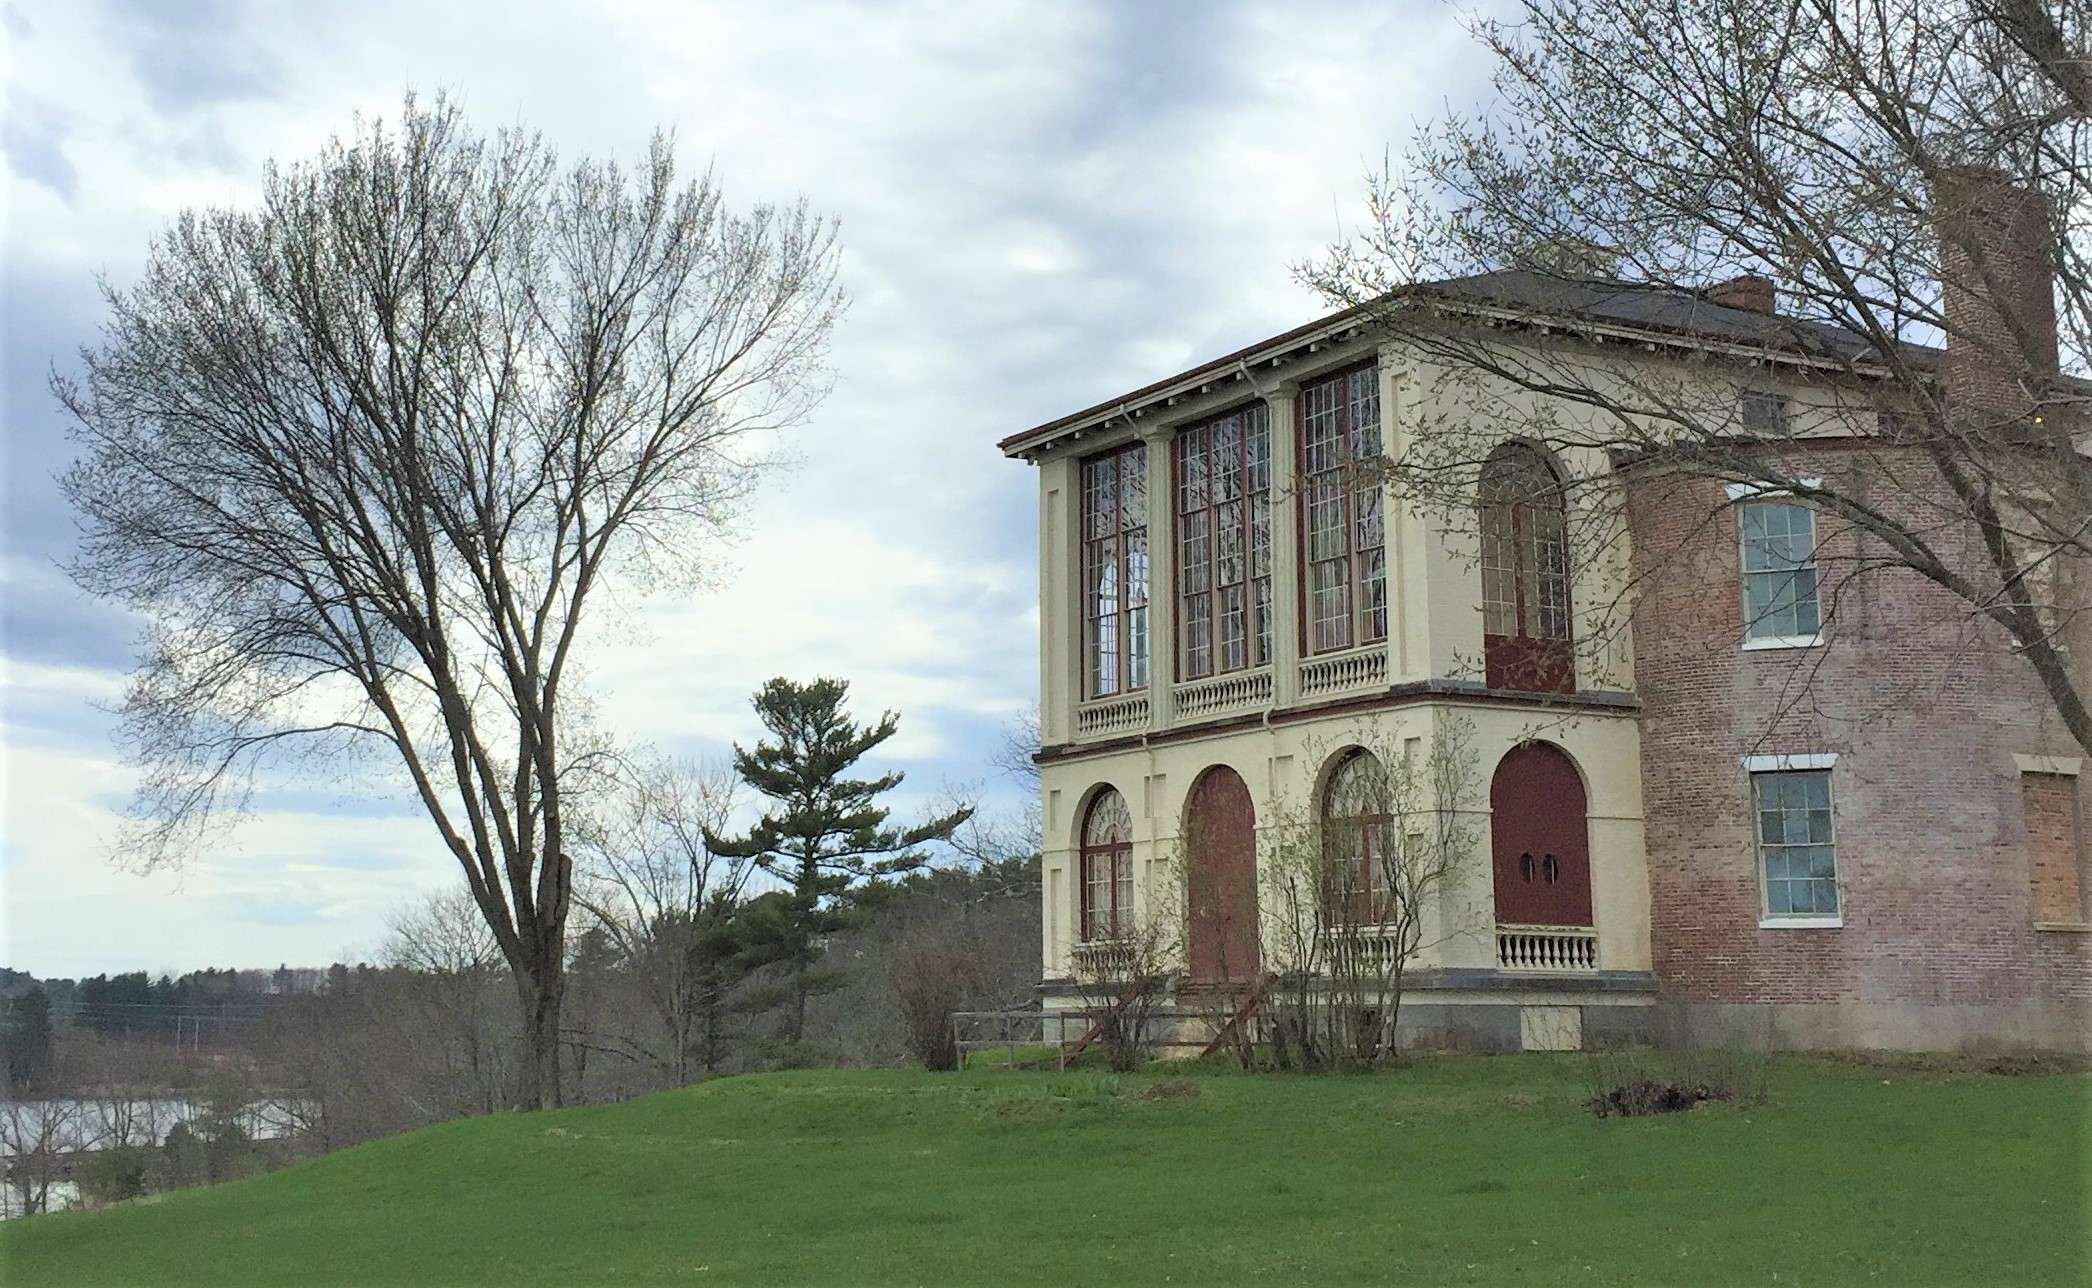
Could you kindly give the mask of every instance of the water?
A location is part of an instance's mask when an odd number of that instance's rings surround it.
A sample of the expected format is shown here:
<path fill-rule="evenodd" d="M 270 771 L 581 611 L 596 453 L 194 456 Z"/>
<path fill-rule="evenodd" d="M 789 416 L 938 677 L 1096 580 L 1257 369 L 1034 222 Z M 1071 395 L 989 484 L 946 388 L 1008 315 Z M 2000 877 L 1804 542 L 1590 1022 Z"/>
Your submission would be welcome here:
<path fill-rule="evenodd" d="M 59 1098 L 0 1101 L 0 1165 L 12 1171 L 21 1156 L 45 1154 L 72 1156 L 125 1145 L 156 1146 L 163 1144 L 175 1125 L 204 1117 L 207 1110 L 196 1102 L 181 1098 Z M 248 1104 L 239 1112 L 239 1124 L 251 1139 L 277 1139 L 295 1134 L 308 1106 L 297 1097 L 267 1097 Z M 52 1180 L 45 1209 L 57 1211 L 78 1202 L 78 1188 L 68 1179 Z M 0 1220 L 21 1215 L 24 1197 L 18 1185 L 0 1185 Z"/>

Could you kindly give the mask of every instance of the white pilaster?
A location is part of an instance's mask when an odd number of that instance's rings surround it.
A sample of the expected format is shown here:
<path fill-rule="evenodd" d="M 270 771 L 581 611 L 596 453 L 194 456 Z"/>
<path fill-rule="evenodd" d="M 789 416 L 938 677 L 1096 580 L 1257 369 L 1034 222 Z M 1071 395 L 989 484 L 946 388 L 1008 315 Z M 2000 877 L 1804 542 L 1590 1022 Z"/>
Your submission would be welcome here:
<path fill-rule="evenodd" d="M 1427 518 L 1399 500 L 1391 477 L 1382 482 L 1390 622 L 1388 634 L 1388 675 L 1392 684 L 1429 678 L 1431 595 L 1429 581 L 1431 531 Z M 1381 345 L 1378 354 L 1383 453 L 1389 463 L 1402 459 L 1417 424 L 1416 392 L 1406 356 L 1395 345 Z"/>
<path fill-rule="evenodd" d="M 1065 744 L 1072 739 L 1073 708 L 1079 686 L 1081 606 L 1076 590 L 1077 463 L 1064 454 L 1040 462 L 1040 533 L 1040 730 L 1042 745 Z"/>
<path fill-rule="evenodd" d="M 1173 689 L 1175 672 L 1174 619 L 1176 604 L 1174 566 L 1175 545 L 1173 477 L 1170 458 L 1172 429 L 1158 425 L 1144 429 L 1141 436 L 1147 452 L 1148 550 L 1148 687 L 1151 730 L 1168 729 L 1174 717 Z"/>
<path fill-rule="evenodd" d="M 1297 429 L 1296 422 L 1297 381 L 1278 384 L 1267 398 L 1270 437 L 1271 469 L 1272 612 L 1272 645 L 1273 703 L 1281 708 L 1297 700 L 1301 627 L 1300 544 Z"/>

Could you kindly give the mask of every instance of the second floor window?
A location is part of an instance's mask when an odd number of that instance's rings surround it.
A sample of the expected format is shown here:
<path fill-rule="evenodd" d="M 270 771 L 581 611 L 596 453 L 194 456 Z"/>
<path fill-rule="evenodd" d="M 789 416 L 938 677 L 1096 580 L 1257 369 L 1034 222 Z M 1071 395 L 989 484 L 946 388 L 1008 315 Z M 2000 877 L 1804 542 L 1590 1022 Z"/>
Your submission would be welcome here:
<path fill-rule="evenodd" d="M 1141 443 L 1085 461 L 1082 466 L 1082 511 L 1086 665 L 1089 696 L 1102 697 L 1145 688 L 1148 668 L 1148 580 L 1146 446 Z"/>
<path fill-rule="evenodd" d="M 1177 508 L 1180 678 L 1191 679 L 1268 664 L 1271 649 L 1272 613 L 1270 493 L 1270 442 L 1268 409 L 1260 402 L 1180 431 L 1173 444 Z"/>
<path fill-rule="evenodd" d="M 1816 638 L 1821 626 L 1817 578 L 1814 510 L 1789 499 L 1745 500 L 1738 508 L 1741 549 L 1743 615 L 1745 641 L 1802 642 Z"/>
<path fill-rule="evenodd" d="M 1378 367 L 1367 366 L 1307 385 L 1299 395 L 1303 514 L 1302 535 L 1307 649 L 1314 654 L 1385 640 L 1388 632 L 1388 603 L 1381 479 L 1372 464 L 1382 455 Z"/>
<path fill-rule="evenodd" d="M 1544 455 L 1528 445 L 1512 443 L 1492 452 L 1481 474 L 1481 572 L 1486 679 L 1490 687 L 1539 692 L 1567 692 L 1574 688 L 1567 523 L 1562 485 Z"/>

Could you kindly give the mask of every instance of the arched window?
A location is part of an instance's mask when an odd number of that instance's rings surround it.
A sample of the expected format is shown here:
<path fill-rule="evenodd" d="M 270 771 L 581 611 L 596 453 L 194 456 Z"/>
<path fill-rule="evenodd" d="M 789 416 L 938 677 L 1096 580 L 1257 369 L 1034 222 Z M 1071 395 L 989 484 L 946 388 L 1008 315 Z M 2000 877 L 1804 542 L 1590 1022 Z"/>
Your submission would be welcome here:
<path fill-rule="evenodd" d="M 1392 790 L 1382 763 L 1368 751 L 1356 750 L 1347 755 L 1331 775 L 1322 803 L 1323 842 L 1325 858 L 1325 906 L 1331 916 L 1349 924 L 1377 924 L 1390 916 L 1393 874 L 1386 845 L 1391 841 Z"/>
<path fill-rule="evenodd" d="M 1574 685 L 1567 529 L 1562 484 L 1549 463 L 1535 448 L 1521 444 L 1506 444 L 1491 454 L 1481 474 L 1481 562 L 1486 682 L 1490 687 L 1538 692 L 1571 692 Z"/>
<path fill-rule="evenodd" d="M 1084 941 L 1105 941 L 1118 938 L 1129 929 L 1132 909 L 1131 816 L 1123 797 L 1114 789 L 1106 788 L 1093 800 L 1085 817 L 1080 840 L 1081 910 L 1081 936 Z"/>

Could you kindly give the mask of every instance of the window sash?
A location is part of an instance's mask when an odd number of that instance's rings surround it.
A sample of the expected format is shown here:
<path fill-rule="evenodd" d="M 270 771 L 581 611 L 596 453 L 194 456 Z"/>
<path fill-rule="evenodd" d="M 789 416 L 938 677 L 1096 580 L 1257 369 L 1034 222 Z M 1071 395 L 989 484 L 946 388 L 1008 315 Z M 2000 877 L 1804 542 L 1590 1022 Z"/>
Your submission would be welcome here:
<path fill-rule="evenodd" d="M 1738 504 L 1742 608 L 1745 640 L 1809 637 L 1820 633 L 1821 626 L 1814 509 L 1792 500 L 1746 500 Z"/>
<path fill-rule="evenodd" d="M 1830 770 L 1755 772 L 1752 777 L 1755 828 L 1762 890 L 1762 914 L 1768 919 L 1840 916 Z"/>
<path fill-rule="evenodd" d="M 1267 405 L 1257 402 L 1181 430 L 1172 443 L 1176 499 L 1179 617 L 1178 678 L 1190 680 L 1266 665 L 1271 657 L 1270 441 Z"/>
<path fill-rule="evenodd" d="M 1302 635 L 1310 655 L 1384 641 L 1389 631 L 1389 605 L 1386 574 L 1384 496 L 1378 478 L 1362 466 L 1382 455 L 1378 366 L 1368 365 L 1304 386 L 1296 403 L 1303 502 L 1299 537 L 1304 577 Z"/>
<path fill-rule="evenodd" d="M 1138 443 L 1082 462 L 1082 549 L 1086 694 L 1094 698 L 1141 690 L 1148 684 L 1149 584 L 1145 445 Z"/>
<path fill-rule="evenodd" d="M 1572 638 L 1567 523 L 1559 481 L 1537 456 L 1527 461 L 1505 462 L 1506 476 L 1485 477 L 1484 489 L 1501 489 L 1509 495 L 1485 496 L 1481 518 L 1481 575 L 1485 635 L 1555 641 Z"/>
<path fill-rule="evenodd" d="M 1132 869 L 1129 844 L 1121 842 L 1107 845 L 1086 846 L 1081 850 L 1082 888 L 1081 924 L 1083 940 L 1088 943 L 1118 939 L 1128 930 L 1132 903 Z"/>

